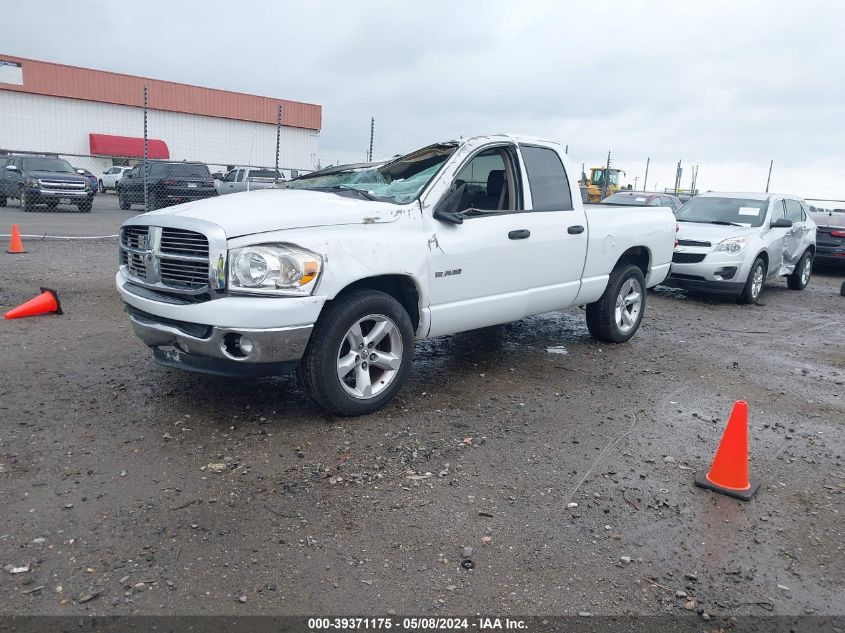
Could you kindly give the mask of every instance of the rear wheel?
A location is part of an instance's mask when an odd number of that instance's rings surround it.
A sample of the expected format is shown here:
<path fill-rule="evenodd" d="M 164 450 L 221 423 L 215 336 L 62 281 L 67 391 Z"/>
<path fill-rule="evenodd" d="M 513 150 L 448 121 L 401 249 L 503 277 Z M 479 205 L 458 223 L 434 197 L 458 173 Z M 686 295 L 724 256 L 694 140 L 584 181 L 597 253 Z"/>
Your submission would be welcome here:
<path fill-rule="evenodd" d="M 51 199 L 46 202 L 46 205 L 48 209 L 52 211 L 56 209 L 59 203 L 59 201 L 55 199 Z"/>
<path fill-rule="evenodd" d="M 127 195 L 122 191 L 118 190 L 118 194 L 119 206 L 121 210 L 129 210 L 131 207 L 131 203 Z"/>
<path fill-rule="evenodd" d="M 0 207 L 6 207 L 7 205 L 7 197 L 5 194 L 1 195 L 0 196 Z"/>
<path fill-rule="evenodd" d="M 319 405 L 333 414 L 348 416 L 367 414 L 378 410 L 388 403 L 402 386 L 408 374 L 413 356 L 413 331 L 411 321 L 404 307 L 388 294 L 372 290 L 363 290 L 340 297 L 329 304 L 316 325 L 300 366 L 300 380 L 309 396 Z"/>
<path fill-rule="evenodd" d="M 755 304 L 759 297 L 764 283 L 766 271 L 766 266 L 764 260 L 758 257 L 754 262 L 744 287 L 738 298 L 739 303 L 751 304 Z"/>
<path fill-rule="evenodd" d="M 102 180 L 98 180 L 98 187 L 99 193 L 106 193 L 106 189 L 104 185 Z"/>
<path fill-rule="evenodd" d="M 646 304 L 645 282 L 642 271 L 636 266 L 623 264 L 616 267 L 611 273 L 605 291 L 600 299 L 586 307 L 586 318 L 588 329 L 593 337 L 607 342 L 622 343 L 632 338 L 641 324 Z"/>
<path fill-rule="evenodd" d="M 801 257 L 792 274 L 787 277 L 787 283 L 789 288 L 793 290 L 803 290 L 808 285 L 811 273 L 813 261 L 812 253 L 808 251 Z"/>

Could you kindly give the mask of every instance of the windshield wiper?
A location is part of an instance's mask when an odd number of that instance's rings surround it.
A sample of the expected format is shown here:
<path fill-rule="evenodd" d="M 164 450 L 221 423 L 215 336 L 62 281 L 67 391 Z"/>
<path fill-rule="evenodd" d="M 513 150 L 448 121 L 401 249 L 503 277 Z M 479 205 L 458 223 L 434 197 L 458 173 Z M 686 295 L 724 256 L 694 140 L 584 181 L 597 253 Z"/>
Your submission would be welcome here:
<path fill-rule="evenodd" d="M 728 221 L 716 220 L 712 220 L 707 222 L 707 223 L 719 225 L 736 226 L 741 227 L 744 225 L 737 223 Z"/>
<path fill-rule="evenodd" d="M 333 185 L 335 186 L 323 187 L 319 187 L 314 189 L 321 189 L 333 191 L 351 191 L 356 193 L 368 200 L 377 201 L 378 199 L 367 191 L 348 186 L 349 185 Z"/>

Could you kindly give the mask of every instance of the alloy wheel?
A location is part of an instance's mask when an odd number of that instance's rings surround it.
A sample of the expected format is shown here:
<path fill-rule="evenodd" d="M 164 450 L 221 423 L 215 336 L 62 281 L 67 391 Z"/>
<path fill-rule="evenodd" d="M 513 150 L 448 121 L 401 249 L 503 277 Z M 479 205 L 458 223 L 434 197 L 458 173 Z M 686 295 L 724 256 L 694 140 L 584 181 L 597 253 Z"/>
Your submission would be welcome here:
<path fill-rule="evenodd" d="M 376 396 L 391 384 L 397 374 L 402 362 L 403 352 L 402 338 L 398 327 L 388 316 L 373 314 L 362 317 L 351 326 L 344 337 L 338 350 L 337 361 L 337 375 L 344 390 L 350 395 L 358 399 L 369 399 Z"/>

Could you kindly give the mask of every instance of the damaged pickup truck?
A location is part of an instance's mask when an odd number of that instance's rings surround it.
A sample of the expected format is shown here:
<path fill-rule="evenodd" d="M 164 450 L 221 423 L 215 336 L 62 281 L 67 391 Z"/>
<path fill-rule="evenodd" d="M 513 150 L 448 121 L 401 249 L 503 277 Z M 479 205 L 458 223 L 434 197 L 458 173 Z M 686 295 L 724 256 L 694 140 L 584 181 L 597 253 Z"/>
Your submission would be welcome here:
<path fill-rule="evenodd" d="M 646 289 L 663 281 L 669 271 L 677 225 L 669 208 L 652 207 L 633 213 L 626 209 L 581 205 L 576 174 L 558 143 L 500 134 L 435 144 L 371 168 L 350 170 L 349 177 L 297 188 L 255 191 L 183 204 L 131 218 L 120 230 L 120 266 L 115 280 L 133 329 L 160 364 L 197 372 L 224 375 L 271 375 L 297 370 L 305 390 L 318 404 L 336 415 L 360 415 L 378 410 L 396 395 L 411 368 L 415 340 L 495 325 L 575 305 L 586 305 L 586 324 L 593 337 L 618 344 L 629 340 L 640 326 L 646 305 Z"/>

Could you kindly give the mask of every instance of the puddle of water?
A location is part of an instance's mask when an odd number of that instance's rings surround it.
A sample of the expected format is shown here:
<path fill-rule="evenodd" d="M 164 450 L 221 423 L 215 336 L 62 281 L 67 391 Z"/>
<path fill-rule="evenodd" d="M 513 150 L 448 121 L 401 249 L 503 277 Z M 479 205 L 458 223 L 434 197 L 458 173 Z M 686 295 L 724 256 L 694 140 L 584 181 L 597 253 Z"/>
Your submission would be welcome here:
<path fill-rule="evenodd" d="M 565 347 L 561 345 L 562 346 L 554 346 L 546 348 L 546 352 L 550 354 L 567 355 L 568 351 Z"/>

